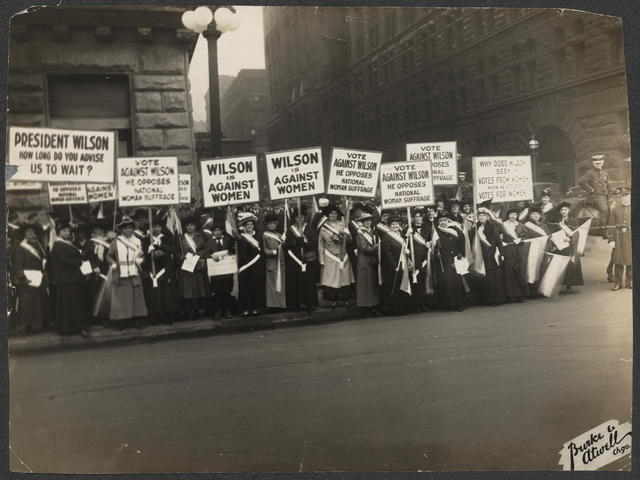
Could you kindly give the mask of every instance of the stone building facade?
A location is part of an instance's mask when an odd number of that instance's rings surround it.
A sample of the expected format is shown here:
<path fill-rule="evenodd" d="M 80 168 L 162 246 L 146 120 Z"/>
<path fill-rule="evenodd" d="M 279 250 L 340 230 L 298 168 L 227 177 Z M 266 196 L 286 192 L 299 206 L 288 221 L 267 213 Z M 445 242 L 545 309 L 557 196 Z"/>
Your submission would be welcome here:
<path fill-rule="evenodd" d="M 195 47 L 196 35 L 182 27 L 181 18 L 184 8 L 164 7 L 47 7 L 14 17 L 11 24 L 10 53 L 8 79 L 9 107 L 7 122 L 9 126 L 24 126 L 118 131 L 118 156 L 177 156 L 181 172 L 191 172 L 196 165 L 195 144 L 187 73 L 191 56 Z M 35 192 L 9 192 L 8 203 L 18 208 L 43 207 L 42 196 Z"/>
<path fill-rule="evenodd" d="M 384 151 L 383 161 L 403 161 L 406 142 L 457 140 L 462 157 L 460 169 L 470 172 L 472 155 L 529 154 L 528 140 L 534 135 L 541 145 L 534 159 L 534 180 L 557 183 L 562 190 L 576 184 L 580 175 L 590 166 L 589 155 L 606 154 L 606 167 L 614 178 L 624 178 L 630 154 L 627 89 L 621 23 L 617 18 L 580 12 L 550 9 L 342 7 L 315 9 L 300 7 L 267 7 L 264 14 L 266 62 L 273 101 L 268 131 L 271 150 L 321 144 L 328 151 L 331 145 Z M 317 56 L 310 56 L 306 49 L 318 50 Z"/>

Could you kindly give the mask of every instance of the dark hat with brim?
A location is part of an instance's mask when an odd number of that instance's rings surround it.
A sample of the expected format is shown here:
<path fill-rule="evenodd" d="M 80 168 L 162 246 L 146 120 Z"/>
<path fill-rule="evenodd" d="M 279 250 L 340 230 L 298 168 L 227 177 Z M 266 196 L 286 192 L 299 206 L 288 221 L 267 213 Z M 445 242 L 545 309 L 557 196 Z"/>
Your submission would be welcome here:
<path fill-rule="evenodd" d="M 24 238 L 26 231 L 30 229 L 33 230 L 36 235 L 37 236 L 41 235 L 43 230 L 41 226 L 35 223 L 28 223 L 22 225 L 18 228 L 17 233 L 18 238 Z"/>
<path fill-rule="evenodd" d="M 440 212 L 436 215 L 436 219 L 439 221 L 441 219 L 446 219 L 449 221 L 451 220 L 447 213 L 441 212 Z"/>
<path fill-rule="evenodd" d="M 58 233 L 62 230 L 68 228 L 70 229 L 71 227 L 70 221 L 67 219 L 61 219 L 56 222 L 56 232 Z"/>
<path fill-rule="evenodd" d="M 533 213 L 537 213 L 541 214 L 542 212 L 541 205 L 539 204 L 533 204 L 528 207 L 528 216 L 529 216 Z"/>
<path fill-rule="evenodd" d="M 507 211 L 507 215 L 510 215 L 512 213 L 519 214 L 521 210 L 519 208 L 515 207 L 509 207 Z"/>
<path fill-rule="evenodd" d="M 367 220 L 373 220 L 373 215 L 369 213 L 363 213 L 356 221 L 363 222 Z"/>
<path fill-rule="evenodd" d="M 194 216 L 187 216 L 183 221 L 183 228 L 187 228 L 185 227 L 190 224 L 194 224 L 197 228 L 199 226 L 199 222 L 197 218 Z"/>
<path fill-rule="evenodd" d="M 128 226 L 135 226 L 136 222 L 130 218 L 131 217 L 124 215 L 121 220 L 116 226 L 116 228 L 120 229 L 125 227 Z"/>
<path fill-rule="evenodd" d="M 248 212 L 244 212 L 242 216 L 238 219 L 238 225 L 243 227 L 246 223 L 251 222 L 255 225 L 258 219 L 254 214 Z"/>
<path fill-rule="evenodd" d="M 271 223 L 278 222 L 279 220 L 278 214 L 274 212 L 269 212 L 265 215 L 264 219 L 265 223 Z"/>
<path fill-rule="evenodd" d="M 342 211 L 340 209 L 337 205 L 333 204 L 332 204 L 325 207 L 324 208 L 323 212 L 327 217 L 331 212 L 336 212 L 339 217 L 342 217 L 343 215 Z"/>
<path fill-rule="evenodd" d="M 389 221 L 390 225 L 392 223 L 398 223 L 402 224 L 403 222 L 401 216 L 396 214 L 394 214 L 390 217 Z"/>
<path fill-rule="evenodd" d="M 564 202 L 559 203 L 556 207 L 556 208 L 558 211 L 563 208 L 565 207 L 570 209 L 572 208 L 572 204 L 569 202 L 564 201 Z"/>

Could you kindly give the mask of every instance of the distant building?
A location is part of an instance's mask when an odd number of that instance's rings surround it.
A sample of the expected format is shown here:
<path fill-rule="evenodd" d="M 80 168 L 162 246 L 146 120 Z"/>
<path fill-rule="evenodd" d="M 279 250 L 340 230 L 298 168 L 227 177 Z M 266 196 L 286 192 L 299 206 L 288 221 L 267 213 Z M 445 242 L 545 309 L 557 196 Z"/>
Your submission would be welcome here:
<path fill-rule="evenodd" d="M 196 165 L 195 144 L 188 87 L 187 68 L 196 43 L 196 34 L 182 27 L 181 16 L 185 9 L 175 7 L 122 6 L 92 7 L 43 7 L 11 19 L 11 43 L 8 75 L 9 109 L 7 120 L 9 126 L 25 126 L 118 131 L 117 156 L 177 156 L 181 172 L 192 172 Z M 30 209 L 47 206 L 46 188 L 40 191 L 22 191 L 8 192 L 7 203 L 14 208 Z"/>
<path fill-rule="evenodd" d="M 204 105 L 206 116 L 204 121 L 200 120 L 194 122 L 194 130 L 197 132 L 201 132 L 210 131 L 209 124 L 209 117 L 210 113 L 209 106 L 209 91 L 208 88 L 204 95 Z M 230 75 L 218 75 L 219 82 L 220 98 L 222 97 L 235 78 L 234 76 Z"/>
<path fill-rule="evenodd" d="M 590 154 L 607 154 L 606 167 L 614 178 L 626 176 L 625 159 L 630 156 L 628 106 L 621 22 L 614 17 L 555 9 L 488 8 L 264 7 L 265 54 L 272 99 L 272 115 L 267 128 L 271 150 L 320 145 L 327 151 L 332 146 L 357 147 L 384 151 L 384 161 L 403 160 L 406 142 L 457 140 L 462 157 L 461 168 L 470 172 L 472 155 L 529 154 L 528 143 L 533 134 L 541 144 L 534 167 L 535 181 L 556 183 L 566 191 L 590 165 Z"/>

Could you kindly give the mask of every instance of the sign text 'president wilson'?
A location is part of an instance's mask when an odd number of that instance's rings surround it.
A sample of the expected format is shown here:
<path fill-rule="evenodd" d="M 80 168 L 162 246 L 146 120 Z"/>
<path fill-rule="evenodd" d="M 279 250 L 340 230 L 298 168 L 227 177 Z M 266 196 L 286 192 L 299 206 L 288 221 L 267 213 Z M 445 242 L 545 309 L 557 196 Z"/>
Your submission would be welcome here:
<path fill-rule="evenodd" d="M 321 149 L 318 147 L 296 150 L 266 153 L 266 160 L 270 186 L 270 195 L 272 200 L 292 198 L 324 193 L 324 187 L 323 166 Z"/>
<path fill-rule="evenodd" d="M 206 208 L 244 203 L 250 203 L 259 202 L 258 173 L 256 156 L 242 156 L 216 159 L 212 160 L 205 160 L 201 162 L 201 172 L 204 204 Z"/>
<path fill-rule="evenodd" d="M 434 192 L 431 169 L 431 161 L 419 161 L 417 162 L 397 162 L 381 164 L 380 179 L 381 196 L 383 209 L 428 205 L 434 203 Z"/>

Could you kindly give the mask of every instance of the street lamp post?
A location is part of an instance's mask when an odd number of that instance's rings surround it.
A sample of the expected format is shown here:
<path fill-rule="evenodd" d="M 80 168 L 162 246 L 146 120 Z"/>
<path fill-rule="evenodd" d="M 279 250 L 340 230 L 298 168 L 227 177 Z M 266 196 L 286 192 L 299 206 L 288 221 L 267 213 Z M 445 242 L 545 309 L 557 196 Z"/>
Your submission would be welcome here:
<path fill-rule="evenodd" d="M 537 157 L 539 149 L 539 142 L 534 135 L 532 135 L 528 144 L 529 149 L 532 159 L 532 174 L 533 180 L 535 183 L 536 179 L 537 161 Z"/>
<path fill-rule="evenodd" d="M 212 7 L 199 7 L 192 11 L 185 11 L 182 17 L 182 21 L 185 27 L 199 34 L 202 33 L 207 42 L 208 58 L 209 92 L 210 151 L 214 158 L 222 156 L 222 135 L 220 109 L 220 100 L 218 66 L 217 42 L 223 32 L 232 31 L 238 28 L 240 21 L 234 7 L 223 5 Z"/>

